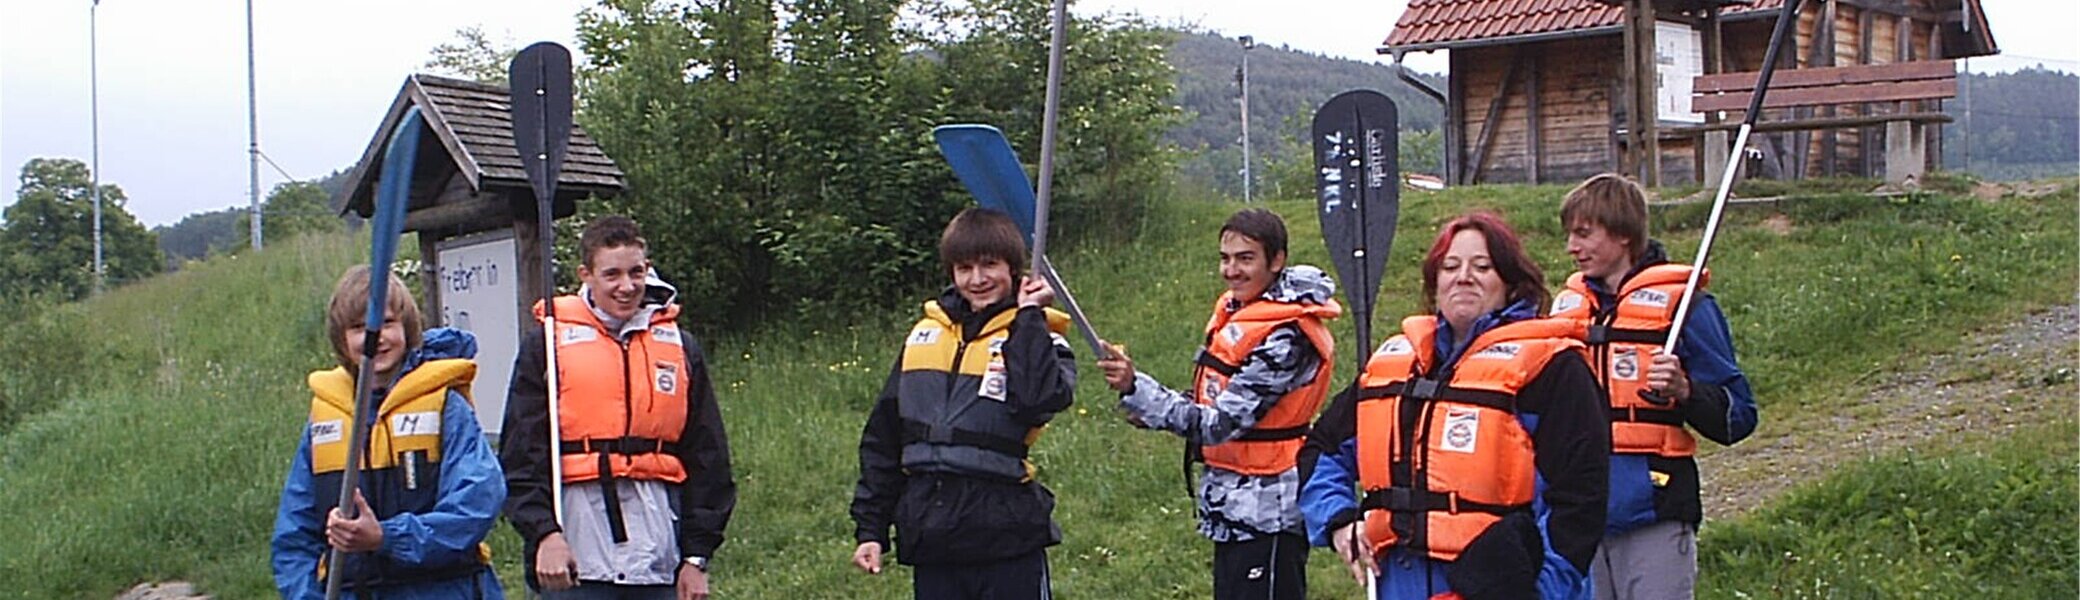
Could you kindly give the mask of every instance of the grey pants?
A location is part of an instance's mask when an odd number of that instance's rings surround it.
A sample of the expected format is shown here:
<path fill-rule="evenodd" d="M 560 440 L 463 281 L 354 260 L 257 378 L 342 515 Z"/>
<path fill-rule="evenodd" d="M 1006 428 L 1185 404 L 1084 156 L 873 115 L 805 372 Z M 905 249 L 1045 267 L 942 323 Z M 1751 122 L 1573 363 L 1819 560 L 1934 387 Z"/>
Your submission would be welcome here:
<path fill-rule="evenodd" d="M 1696 530 L 1694 525 L 1673 521 L 1662 521 L 1624 534 L 1604 537 L 1592 564 L 1591 573 L 1596 600 L 1651 600 L 1688 599 L 1694 597 L 1696 576 Z"/>

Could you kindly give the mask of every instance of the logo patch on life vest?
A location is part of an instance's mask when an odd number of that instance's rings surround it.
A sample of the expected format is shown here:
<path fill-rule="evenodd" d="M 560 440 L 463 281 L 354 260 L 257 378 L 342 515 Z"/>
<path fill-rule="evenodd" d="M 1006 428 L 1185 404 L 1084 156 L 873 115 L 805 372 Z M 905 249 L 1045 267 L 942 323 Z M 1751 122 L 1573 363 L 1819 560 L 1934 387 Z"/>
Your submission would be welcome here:
<path fill-rule="evenodd" d="M 1574 310 L 1582 306 L 1584 299 L 1582 295 L 1569 289 L 1555 297 L 1551 311 L 1554 315 Z"/>
<path fill-rule="evenodd" d="M 1634 292 L 1627 298 L 1630 302 L 1641 306 L 1662 307 L 1667 307 L 1671 296 L 1665 292 L 1649 289 L 1641 289 Z"/>
<path fill-rule="evenodd" d="M 399 413 L 390 416 L 390 428 L 393 436 L 439 435 L 441 425 L 439 412 L 428 411 L 424 412 Z"/>
<path fill-rule="evenodd" d="M 1006 400 L 1006 393 L 1008 376 L 1004 361 L 999 358 L 992 360 L 986 365 L 978 394 L 982 397 L 1002 402 Z"/>
<path fill-rule="evenodd" d="M 1404 337 L 1395 337 L 1382 344 L 1375 353 L 1378 355 L 1407 355 L 1412 353 L 1412 344 Z"/>
<path fill-rule="evenodd" d="M 1521 350 L 1521 345 L 1513 343 L 1503 343 L 1490 346 L 1475 354 L 1469 358 L 1480 359 L 1505 359 L 1514 358 Z"/>
<path fill-rule="evenodd" d="M 651 338 L 659 342 L 674 345 L 681 345 L 680 332 L 674 327 L 657 326 L 650 329 Z"/>
<path fill-rule="evenodd" d="M 1638 354 L 1635 349 L 1628 347 L 1621 347 L 1613 350 L 1610 368 L 1611 375 L 1614 379 L 1627 380 L 1636 380 L 1639 374 Z"/>
<path fill-rule="evenodd" d="M 1230 323 L 1223 328 L 1221 334 L 1230 343 L 1236 343 L 1240 341 L 1243 335 L 1243 329 L 1237 324 Z"/>
<path fill-rule="evenodd" d="M 660 393 L 670 395 L 675 393 L 679 384 L 678 365 L 673 362 L 659 361 L 654 364 L 654 375 L 656 391 Z"/>
<path fill-rule="evenodd" d="M 912 331 L 906 341 L 906 345 L 913 346 L 930 345 L 936 343 L 939 337 L 940 330 L 933 328 L 919 328 Z"/>
<path fill-rule="evenodd" d="M 1448 407 L 1444 427 L 1444 435 L 1439 450 L 1472 454 L 1477 446 L 1480 414 L 1478 410 L 1469 408 Z"/>
<path fill-rule="evenodd" d="M 598 333 L 595 329 L 588 327 L 568 327 L 560 331 L 558 344 L 559 346 L 590 342 L 598 339 Z"/>
<path fill-rule="evenodd" d="M 310 428 L 311 441 L 312 445 L 317 445 L 340 442 L 343 438 L 343 420 L 334 420 L 320 421 L 311 423 Z"/>
<path fill-rule="evenodd" d="M 1224 391 L 1224 387 L 1222 379 L 1218 377 L 1207 377 L 1203 386 L 1200 392 L 1200 399 L 1206 403 L 1211 403 Z"/>

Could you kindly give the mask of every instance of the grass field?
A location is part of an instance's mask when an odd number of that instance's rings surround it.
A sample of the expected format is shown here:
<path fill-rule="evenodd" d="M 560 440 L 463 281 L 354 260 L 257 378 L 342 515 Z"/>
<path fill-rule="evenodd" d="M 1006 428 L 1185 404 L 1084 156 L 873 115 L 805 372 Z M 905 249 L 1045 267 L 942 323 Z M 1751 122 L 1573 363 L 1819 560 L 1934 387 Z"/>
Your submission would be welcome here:
<path fill-rule="evenodd" d="M 65 349 L 0 371 L 0 394 L 36 394 L 0 441 L 0 598 L 107 598 L 136 582 L 185 578 L 224 598 L 270 597 L 266 542 L 278 490 L 306 409 L 302 373 L 329 365 L 319 312 L 332 278 L 364 254 L 366 243 L 345 236 L 295 239 L 255 256 L 211 261 L 80 304 L 46 309 L 26 335 L 0 340 L 0 349 L 34 348 L 28 338 Z M 1713 258 L 1713 280 L 1768 421 L 1832 414 L 1828 399 L 1859 390 L 1869 375 L 1953 345 L 1970 329 L 2073 300 L 2077 286 L 2074 185 L 2050 196 L 1983 201 L 1940 195 L 1876 198 L 1851 195 L 1811 196 L 1733 210 Z M 1975 442 L 1952 453 L 1854 463 L 1774 504 L 1706 533 L 1703 551 L 1708 597 L 1985 595 L 2028 598 L 2076 580 L 2071 419 L 2010 443 Z M 849 502 L 860 426 L 917 306 L 908 302 L 873 314 L 835 315 L 706 340 L 735 455 L 741 502 L 715 567 L 715 584 L 731 598 L 903 598 L 909 595 L 907 569 L 869 578 L 850 569 Z M 1051 552 L 1058 594 L 1066 598 L 1207 598 L 1210 546 L 1194 533 L 1174 437 L 1132 429 L 1121 420 L 1086 357 L 1077 406 L 1057 418 L 1034 452 L 1041 479 L 1057 493 L 1066 542 Z M 1146 370 L 1173 385 L 1183 380 L 1218 282 L 1214 230 L 1237 205 L 1177 200 L 1158 204 L 1149 225 L 1133 245 L 1073 247 L 1055 258 L 1104 337 L 1127 344 Z M 1467 209 L 1497 209 L 1521 230 L 1556 284 L 1569 271 L 1555 214 L 1562 187 L 1477 187 L 1407 195 L 1374 329 L 1387 333 L 1415 306 L 1416 264 L 1441 222 Z M 1294 262 L 1327 266 L 1309 202 L 1266 203 L 1289 218 Z M 1692 253 L 1706 209 L 1688 205 L 1659 212 L 1655 226 L 1679 260 Z M 1317 598 L 1358 595 L 1325 552 L 1311 563 Z M 502 574 L 518 582 L 517 542 L 503 526 L 493 538 Z M 1350 377 L 1357 352 L 1345 321 L 1337 377 Z M 2003 558 L 2020 553 L 2042 559 L 2022 566 Z M 1816 541 L 1795 534 L 1817 528 L 1829 534 Z"/>

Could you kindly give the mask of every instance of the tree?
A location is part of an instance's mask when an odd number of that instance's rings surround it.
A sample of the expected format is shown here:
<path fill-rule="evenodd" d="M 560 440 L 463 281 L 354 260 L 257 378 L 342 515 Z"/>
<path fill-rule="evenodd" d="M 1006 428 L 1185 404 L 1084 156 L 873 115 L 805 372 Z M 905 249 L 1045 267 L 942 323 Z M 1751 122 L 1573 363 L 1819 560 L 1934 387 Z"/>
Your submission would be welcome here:
<path fill-rule="evenodd" d="M 22 168 L 17 201 L 0 216 L 0 292 L 47 293 L 71 299 L 85 298 L 93 289 L 93 199 L 91 179 L 86 164 L 74 159 L 31 158 Z M 123 208 L 126 197 L 118 186 L 106 183 L 101 187 L 103 256 L 107 283 L 111 286 L 148 277 L 163 270 L 163 259 L 154 236 Z"/>
<path fill-rule="evenodd" d="M 292 181 L 278 184 L 270 193 L 263 205 L 263 240 L 270 244 L 286 241 L 306 232 L 340 231 L 345 229 L 345 221 L 329 207 L 329 196 L 318 183 Z M 250 213 L 241 222 L 232 249 L 250 248 Z"/>
<path fill-rule="evenodd" d="M 473 80 L 504 85 L 508 78 L 508 67 L 518 52 L 509 39 L 494 43 L 479 25 L 456 29 L 457 39 L 438 45 L 431 50 L 431 55 L 423 67 L 434 73 Z"/>
<path fill-rule="evenodd" d="M 938 154 L 929 132 L 935 124 L 989 122 L 1005 130 L 1029 164 L 1038 160 L 1048 35 L 1047 0 L 981 0 L 960 4 L 929 0 L 782 0 L 778 2 L 607 0 L 580 14 L 580 123 L 625 170 L 632 192 L 610 203 L 587 203 L 583 209 L 624 211 L 644 224 L 659 271 L 676 281 L 704 323 L 755 323 L 756 317 L 869 308 L 945 283 L 934 256 L 938 234 L 952 214 L 971 203 Z M 1072 29 L 1063 96 L 1051 241 L 1128 236 L 1137 229 L 1143 205 L 1160 189 L 1169 168 L 1161 134 L 1174 120 L 1172 74 L 1162 57 L 1167 34 L 1136 22 L 1076 19 Z"/>

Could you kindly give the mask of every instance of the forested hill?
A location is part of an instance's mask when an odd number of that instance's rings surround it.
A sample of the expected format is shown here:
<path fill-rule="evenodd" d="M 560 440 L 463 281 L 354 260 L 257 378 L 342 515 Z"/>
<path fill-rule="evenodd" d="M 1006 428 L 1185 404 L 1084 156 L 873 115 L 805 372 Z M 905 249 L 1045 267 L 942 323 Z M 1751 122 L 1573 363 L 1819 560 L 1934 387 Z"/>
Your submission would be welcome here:
<path fill-rule="evenodd" d="M 1957 121 L 1943 128 L 1943 163 L 1946 168 L 1966 170 L 1990 179 L 2016 179 L 2074 175 L 2080 158 L 2080 75 L 2037 67 L 2002 73 L 1990 74 L 1960 73 L 1958 98 L 1944 102 L 1944 111 Z"/>
<path fill-rule="evenodd" d="M 1249 52 L 1252 150 L 1259 162 L 1258 182 L 1263 184 L 1266 174 L 1263 161 L 1292 151 L 1291 145 L 1305 131 L 1315 109 L 1337 93 L 1365 87 L 1385 93 L 1398 104 L 1403 132 L 1436 131 L 1443 111 L 1439 103 L 1398 78 L 1392 65 L 1334 58 L 1280 46 L 1260 44 Z M 1180 31 L 1169 51 L 1168 60 L 1178 73 L 1178 102 L 1188 113 L 1185 121 L 1171 130 L 1168 139 L 1191 154 L 1182 164 L 1183 175 L 1239 196 L 1240 132 L 1237 75 L 1243 51 L 1237 39 L 1213 33 Z M 1441 90 L 1445 82 L 1442 75 L 1420 74 L 1416 75 Z"/>

